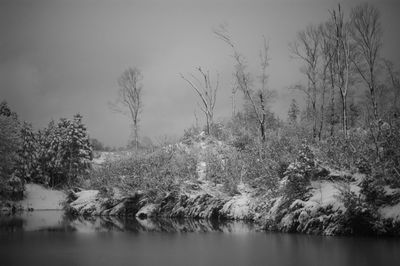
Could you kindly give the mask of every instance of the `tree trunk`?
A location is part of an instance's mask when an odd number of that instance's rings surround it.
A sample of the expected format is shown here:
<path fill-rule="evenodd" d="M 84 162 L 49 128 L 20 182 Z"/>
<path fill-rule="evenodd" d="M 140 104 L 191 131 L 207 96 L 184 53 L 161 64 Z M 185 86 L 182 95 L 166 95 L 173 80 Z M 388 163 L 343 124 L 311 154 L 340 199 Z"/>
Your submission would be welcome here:
<path fill-rule="evenodd" d="M 236 111 L 236 103 L 235 96 L 235 92 L 232 92 L 232 117 L 235 117 Z"/>
<path fill-rule="evenodd" d="M 209 115 L 206 114 L 206 133 L 209 137 L 210 133 L 210 126 Z"/>
<path fill-rule="evenodd" d="M 265 134 L 265 123 L 260 123 L 260 127 L 261 137 L 262 142 L 265 142 L 266 139 Z M 265 114 L 264 115 L 265 117 Z"/>
<path fill-rule="evenodd" d="M 325 96 L 325 90 L 326 90 L 324 86 L 322 94 L 321 112 L 321 118 L 319 131 L 318 135 L 318 139 L 321 140 L 322 136 L 323 127 L 324 123 L 324 112 Z"/>
<path fill-rule="evenodd" d="M 333 71 L 332 67 L 330 67 L 331 77 L 331 109 L 330 128 L 330 136 L 333 137 L 334 135 L 334 129 L 335 111 L 335 97 L 334 84 Z"/>
<path fill-rule="evenodd" d="M 265 112 L 264 101 L 263 95 L 261 92 L 259 95 L 261 108 L 262 112 L 262 118 L 260 122 L 260 128 L 261 138 L 262 142 L 265 142 L 266 139 L 265 134 L 265 124 L 266 116 Z"/>
<path fill-rule="evenodd" d="M 133 124 L 134 130 L 134 135 L 135 149 L 138 150 L 138 131 L 137 120 L 134 120 L 134 126 Z"/>
<path fill-rule="evenodd" d="M 341 94 L 342 100 L 342 124 L 343 132 L 346 139 L 348 135 L 347 132 L 348 127 L 347 122 L 348 118 L 347 117 L 347 99 L 346 95 Z"/>
<path fill-rule="evenodd" d="M 313 97 L 312 101 L 313 115 L 313 138 L 316 139 L 317 135 L 317 108 L 316 104 L 317 100 L 317 87 L 315 79 L 315 73 L 313 73 L 313 79 L 312 83 L 313 87 Z"/>
<path fill-rule="evenodd" d="M 316 103 L 314 98 L 312 103 L 313 115 L 313 138 L 315 139 L 317 135 L 317 120 Z"/>
<path fill-rule="evenodd" d="M 373 109 L 374 119 L 377 121 L 379 118 L 378 113 L 377 100 L 376 102 L 375 90 L 374 85 L 371 85 L 370 88 L 370 93 Z"/>

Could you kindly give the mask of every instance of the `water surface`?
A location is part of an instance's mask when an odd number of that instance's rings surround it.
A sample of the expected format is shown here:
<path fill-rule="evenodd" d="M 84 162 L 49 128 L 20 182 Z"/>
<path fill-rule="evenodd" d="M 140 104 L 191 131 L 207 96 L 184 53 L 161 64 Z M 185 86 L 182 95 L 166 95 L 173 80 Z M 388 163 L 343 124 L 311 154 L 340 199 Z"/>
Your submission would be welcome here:
<path fill-rule="evenodd" d="M 156 221 L 112 218 L 80 219 L 67 218 L 61 212 L 45 211 L 41 212 L 33 212 L 11 217 L 0 217 L 0 265 L 167 265 L 303 265 L 307 266 L 318 265 L 400 265 L 400 239 L 384 238 L 323 237 L 292 234 L 266 233 L 258 231 L 256 227 L 249 224 L 237 222 L 219 222 L 187 220 L 160 220 Z"/>

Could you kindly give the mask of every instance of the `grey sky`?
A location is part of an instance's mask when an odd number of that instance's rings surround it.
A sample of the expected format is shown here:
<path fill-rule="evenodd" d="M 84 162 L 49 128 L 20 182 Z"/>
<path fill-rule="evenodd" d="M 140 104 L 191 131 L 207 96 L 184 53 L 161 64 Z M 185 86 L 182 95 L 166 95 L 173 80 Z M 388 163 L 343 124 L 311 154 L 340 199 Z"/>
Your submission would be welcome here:
<path fill-rule="evenodd" d="M 269 39 L 271 60 L 268 72 L 270 76 L 269 86 L 278 91 L 278 97 L 272 109 L 280 116 L 285 118 L 291 98 L 295 97 L 286 88 L 302 79 L 297 61 L 290 58 L 288 43 L 294 39 L 297 32 L 311 23 L 318 23 L 328 18 L 328 11 L 337 5 L 338 1 L 318 0 L 290 0 L 240 1 L 204 0 L 190 1 L 186 0 L 100 1 L 41 1 L 13 1 L 0 1 L 0 98 L 7 100 L 12 108 L 25 120 L 33 123 L 35 127 L 44 127 L 52 118 L 69 117 L 78 112 L 83 115 L 91 135 L 110 145 L 126 145 L 130 131 L 128 118 L 110 111 L 107 102 L 117 97 L 117 78 L 128 66 L 136 66 L 142 70 L 144 77 L 144 107 L 140 126 L 142 135 L 147 135 L 153 138 L 164 134 L 181 135 L 183 130 L 194 123 L 194 110 L 200 116 L 196 96 L 180 77 L 179 73 L 195 73 L 195 68 L 200 66 L 213 72 L 219 71 L 223 79 L 216 106 L 216 118 L 230 115 L 230 90 L 232 83 L 233 60 L 230 56 L 231 52 L 222 42 L 213 36 L 212 29 L 222 23 L 228 23 L 232 36 L 240 50 L 248 59 L 249 67 L 256 70 L 263 34 Z M 370 1 L 381 10 L 384 33 L 384 46 L 383 55 L 400 65 L 400 40 L 398 30 L 400 23 L 400 2 L 395 0 Z M 344 1 L 343 5 L 348 13 L 349 8 L 362 1 Z"/>

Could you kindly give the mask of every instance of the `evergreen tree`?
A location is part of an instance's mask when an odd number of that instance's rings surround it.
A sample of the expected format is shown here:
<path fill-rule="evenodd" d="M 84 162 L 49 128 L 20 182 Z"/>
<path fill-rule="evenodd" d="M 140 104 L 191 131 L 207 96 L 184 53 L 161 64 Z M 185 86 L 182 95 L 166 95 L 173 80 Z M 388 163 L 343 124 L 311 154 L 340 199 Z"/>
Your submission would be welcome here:
<path fill-rule="evenodd" d="M 0 179 L 4 180 L 8 178 L 12 172 L 16 161 L 18 148 L 20 144 L 20 140 L 19 131 L 20 126 L 19 122 L 15 117 L 11 116 L 4 115 L 0 115 Z"/>
<path fill-rule="evenodd" d="M 25 122 L 21 128 L 21 144 L 18 153 L 17 175 L 22 179 L 26 181 L 32 181 L 38 178 L 40 178 L 39 174 L 38 149 L 38 144 L 36 136 L 32 129 L 31 125 Z"/>
<path fill-rule="evenodd" d="M 69 119 L 66 123 L 65 133 L 65 137 L 63 141 L 62 158 L 64 163 L 63 168 L 67 171 L 68 183 L 75 179 L 80 174 L 84 173 L 90 166 L 90 162 L 92 159 L 92 150 L 86 128 L 82 122 L 82 117 L 80 114 L 76 114 L 71 122 Z"/>
<path fill-rule="evenodd" d="M 53 120 L 49 123 L 48 127 L 34 134 L 29 124 L 24 124 L 22 131 L 22 144 L 19 153 L 19 161 L 18 174 L 31 181 L 47 184 L 52 187 L 65 184 L 70 185 L 76 180 L 77 176 L 83 173 L 90 168 L 92 157 L 92 150 L 86 128 L 82 122 L 82 116 L 78 114 L 74 116 L 73 120 L 63 118 L 56 124 Z"/>

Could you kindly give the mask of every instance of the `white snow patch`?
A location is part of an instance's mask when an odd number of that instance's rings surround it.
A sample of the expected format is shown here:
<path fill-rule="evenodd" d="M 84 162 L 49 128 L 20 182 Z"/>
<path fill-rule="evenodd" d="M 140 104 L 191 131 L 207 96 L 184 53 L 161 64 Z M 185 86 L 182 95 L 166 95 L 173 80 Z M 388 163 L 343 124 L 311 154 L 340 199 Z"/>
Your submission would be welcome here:
<path fill-rule="evenodd" d="M 390 195 L 399 194 L 400 192 L 400 188 L 396 188 L 394 189 L 389 186 L 384 186 L 383 188 L 385 192 L 386 195 Z"/>
<path fill-rule="evenodd" d="M 396 221 L 400 221 L 400 203 L 395 204 L 397 205 L 390 206 L 386 206 L 379 209 L 379 212 L 383 218 L 388 219 L 392 219 Z"/>
<path fill-rule="evenodd" d="M 244 195 L 239 195 L 241 196 L 235 196 L 230 200 L 226 203 L 224 205 L 221 211 L 228 214 L 233 218 L 236 219 L 242 219 L 246 218 L 249 214 L 250 210 L 250 205 L 251 201 L 250 201 L 249 197 L 248 197 Z"/>
<path fill-rule="evenodd" d="M 343 204 L 339 201 L 338 197 L 340 194 L 340 192 L 335 183 L 327 181 L 313 181 L 311 182 L 313 189 L 313 194 L 311 198 L 307 201 L 317 203 L 322 206 L 326 206 L 331 205 L 336 210 L 344 208 Z"/>
<path fill-rule="evenodd" d="M 233 218 L 236 219 L 243 219 L 248 218 L 251 213 L 252 206 L 251 206 L 254 201 L 251 196 L 252 189 L 243 183 L 240 183 L 237 187 L 238 191 L 240 195 L 233 196 L 229 201 L 225 203 L 221 211 L 228 214 Z"/>
<path fill-rule="evenodd" d="M 312 202 L 317 202 L 320 206 L 325 207 L 332 204 L 333 209 L 338 210 L 344 210 L 343 203 L 339 200 L 340 196 L 340 190 L 337 182 L 325 181 L 312 181 L 311 184 L 313 188 L 312 197 L 307 201 Z M 360 191 L 360 187 L 354 183 L 350 183 L 349 186 L 351 191 L 358 195 L 359 195 Z"/>
<path fill-rule="evenodd" d="M 103 152 L 101 152 L 99 157 L 97 158 L 93 158 L 92 162 L 95 164 L 99 164 L 99 165 L 104 163 L 105 161 L 106 163 L 107 157 L 107 153 Z"/>
<path fill-rule="evenodd" d="M 364 179 L 365 178 L 365 174 L 357 173 L 355 173 L 352 175 L 354 179 L 356 182 L 356 184 L 360 184 Z"/>
<path fill-rule="evenodd" d="M 85 191 L 77 192 L 76 195 L 78 198 L 70 204 L 73 207 L 77 208 L 85 206 L 95 201 L 99 192 L 98 190 L 83 190 Z"/>
<path fill-rule="evenodd" d="M 62 204 L 65 200 L 66 196 L 64 192 L 62 191 L 49 189 L 37 184 L 25 184 L 25 198 L 20 202 L 21 206 L 25 209 L 32 208 L 35 210 L 62 210 Z"/>
<path fill-rule="evenodd" d="M 133 153 L 129 151 L 121 151 L 119 152 L 100 152 L 100 156 L 97 158 L 93 158 L 92 163 L 95 164 L 100 165 L 105 163 L 106 162 L 110 162 L 125 158 L 131 157 Z"/>
<path fill-rule="evenodd" d="M 334 169 L 327 167 L 327 168 L 330 172 L 329 176 L 336 177 L 352 176 L 352 174 L 347 171 Z"/>

